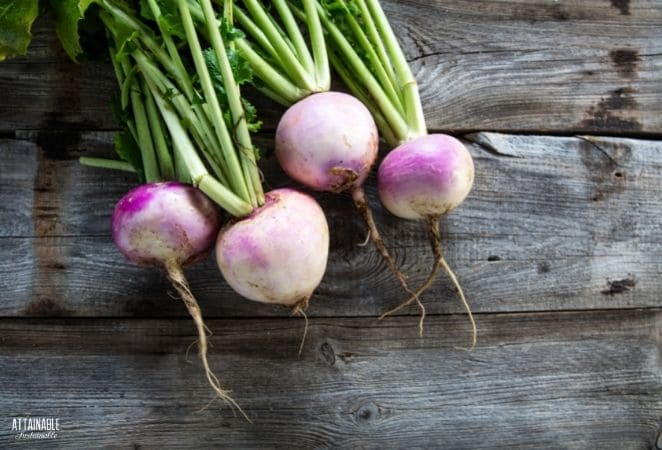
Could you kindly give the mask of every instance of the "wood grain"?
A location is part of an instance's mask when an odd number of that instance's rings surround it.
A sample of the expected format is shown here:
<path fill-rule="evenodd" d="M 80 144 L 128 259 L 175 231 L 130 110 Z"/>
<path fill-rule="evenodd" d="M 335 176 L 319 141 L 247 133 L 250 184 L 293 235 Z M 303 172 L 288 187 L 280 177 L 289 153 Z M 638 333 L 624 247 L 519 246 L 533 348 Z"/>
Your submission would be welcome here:
<path fill-rule="evenodd" d="M 632 450 L 653 448 L 662 424 L 662 366 L 660 361 L 662 316 L 661 310 L 479 316 L 481 342 L 472 354 L 453 348 L 468 341 L 467 327 L 462 317 L 430 317 L 427 336 L 420 340 L 407 320 L 399 319 L 380 324 L 371 319 L 313 319 L 302 358 L 296 356 L 302 323 L 295 319 L 207 321 L 213 332 L 210 362 L 255 423 L 251 426 L 218 402 L 199 412 L 212 396 L 192 351 L 189 364 L 184 354 L 195 338 L 193 325 L 187 321 L 43 320 L 0 320 L 0 378 L 0 445 L 12 443 L 11 417 L 29 414 L 60 417 L 62 432 L 52 443 L 65 448 L 101 447 L 124 448 L 432 448 L 475 449 L 619 448 Z M 33 448 L 34 440 L 23 446 Z"/>
<path fill-rule="evenodd" d="M 464 136 L 475 159 L 477 177 L 474 189 L 463 206 L 442 220 L 446 256 L 460 278 L 475 312 L 497 312 L 656 307 L 661 305 L 662 268 L 662 142 L 592 137 L 549 137 L 480 133 Z M 166 278 L 156 270 L 134 267 L 117 252 L 108 233 L 108 222 L 114 204 L 133 183 L 131 176 L 81 167 L 76 158 L 84 152 L 104 155 L 109 153 L 109 133 L 18 133 L 23 140 L 0 140 L 5 170 L 0 172 L 3 200 L 0 204 L 0 247 L 9 257 L 0 262 L 0 290 L 3 294 L 0 311 L 1 316 L 185 316 L 183 305 L 168 298 Z M 317 195 L 329 218 L 332 242 L 328 272 L 313 299 L 309 313 L 314 316 L 372 316 L 403 299 L 395 281 L 371 247 L 358 247 L 365 237 L 364 229 L 346 196 Z M 380 208 L 375 191 L 375 181 L 372 177 L 366 185 L 379 225 L 399 264 L 411 277 L 415 286 L 423 280 L 431 264 L 431 256 L 421 224 L 396 219 Z M 193 287 L 208 317 L 285 315 L 289 312 L 245 301 L 230 290 L 219 275 L 212 260 L 188 270 Z M 424 298 L 430 313 L 459 312 L 463 310 L 443 275 Z M 292 184 L 281 172 L 269 149 L 270 139 L 259 139 L 267 154 L 261 163 L 272 188 Z"/>
<path fill-rule="evenodd" d="M 384 6 L 419 82 L 429 128 L 460 131 L 476 130 L 611 134 L 662 134 L 662 4 L 659 0 L 622 1 L 590 0 L 581 1 L 569 0 L 434 0 L 404 1 L 384 0 Z M 116 84 L 110 66 L 96 61 L 75 65 L 67 60 L 54 38 L 52 20 L 45 18 L 36 24 L 34 41 L 28 56 L 4 62 L 0 68 L 0 132 L 10 132 L 16 129 L 112 129 L 116 127 L 108 105 Z M 256 102 L 265 120 L 265 129 L 272 130 L 282 110 L 269 101 L 256 97 Z"/>

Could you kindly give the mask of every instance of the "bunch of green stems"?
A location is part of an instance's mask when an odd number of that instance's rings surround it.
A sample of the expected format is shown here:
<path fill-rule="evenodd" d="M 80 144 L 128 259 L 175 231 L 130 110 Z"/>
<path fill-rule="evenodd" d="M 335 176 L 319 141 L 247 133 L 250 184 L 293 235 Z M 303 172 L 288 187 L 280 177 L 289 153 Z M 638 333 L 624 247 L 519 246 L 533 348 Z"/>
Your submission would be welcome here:
<path fill-rule="evenodd" d="M 139 148 L 142 171 L 146 182 L 177 179 L 192 183 L 233 216 L 242 218 L 264 202 L 264 195 L 239 87 L 235 80 L 226 49 L 233 43 L 225 42 L 218 25 L 219 20 L 211 0 L 195 2 L 197 15 L 195 23 L 191 11 L 193 3 L 186 0 L 175 0 L 185 34 L 185 39 L 174 35 L 167 24 L 156 0 L 145 0 L 158 27 L 158 34 L 134 12 L 111 0 L 100 0 L 100 17 L 107 31 L 112 62 L 120 88 L 120 104 L 126 115 L 124 126 Z M 224 88 L 221 93 L 216 87 L 203 52 L 201 36 L 213 51 Z M 125 162 L 95 158 L 82 158 L 83 163 L 100 167 L 130 170 L 136 169 Z M 229 111 L 222 111 L 218 95 L 226 95 Z M 225 11 L 232 11 L 231 2 L 226 2 Z M 193 61 L 193 70 L 187 67 L 184 61 Z M 181 54 L 188 49 L 188 55 Z"/>

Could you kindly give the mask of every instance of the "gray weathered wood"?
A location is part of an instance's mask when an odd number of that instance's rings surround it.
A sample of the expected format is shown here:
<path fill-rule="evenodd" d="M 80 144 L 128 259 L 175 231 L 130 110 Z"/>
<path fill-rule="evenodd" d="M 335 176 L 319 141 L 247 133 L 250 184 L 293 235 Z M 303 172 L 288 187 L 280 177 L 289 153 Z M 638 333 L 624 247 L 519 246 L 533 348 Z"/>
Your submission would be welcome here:
<path fill-rule="evenodd" d="M 428 124 L 431 129 L 574 132 L 591 132 L 601 134 L 662 133 L 662 2 L 658 0 L 621 1 L 591 0 L 580 1 L 568 0 L 444 0 L 404 1 L 384 0 L 384 6 L 420 84 Z M 116 83 L 109 65 L 89 61 L 79 65 L 69 63 L 53 37 L 51 20 L 40 20 L 35 28 L 35 38 L 29 56 L 7 61 L 0 65 L 0 130 L 60 128 L 91 129 L 116 128 L 107 105 Z M 257 99 L 257 103 L 264 117 L 267 129 L 273 129 L 281 109 L 270 102 Z"/>
<path fill-rule="evenodd" d="M 475 311 L 488 312 L 660 307 L 662 287 L 662 142 L 588 137 L 544 137 L 482 133 L 465 136 L 476 162 L 476 187 L 462 206 L 442 221 L 447 258 L 458 274 Z M 1 316 L 156 316 L 185 315 L 183 305 L 167 297 L 168 283 L 158 271 L 131 266 L 113 247 L 107 226 L 113 205 L 133 183 L 129 175 L 81 167 L 76 159 L 84 151 L 105 155 L 109 150 L 109 133 L 20 133 L 25 140 L 0 141 L 1 154 L 0 249 L 11 257 L 0 260 Z M 328 215 L 332 231 L 331 254 L 326 277 L 313 299 L 310 314 L 320 316 L 374 315 L 403 298 L 395 281 L 371 247 L 358 248 L 366 233 L 346 196 L 317 195 Z M 421 224 L 396 219 L 380 208 L 375 193 L 375 179 L 369 179 L 367 187 L 379 225 L 398 262 L 417 285 L 426 275 L 432 260 Z M 288 312 L 242 300 L 221 280 L 213 260 L 189 269 L 190 280 L 206 314 L 210 316 L 284 315 Z M 462 310 L 446 278 L 442 275 L 424 299 L 430 313 L 458 312 Z M 275 187 L 289 184 L 271 155 L 262 161 L 267 180 Z M 39 147 L 27 139 L 40 141 Z M 269 147 L 266 139 L 259 144 Z"/>
<path fill-rule="evenodd" d="M 660 357 L 661 310 L 513 315 L 482 315 L 478 318 L 481 340 L 475 352 L 467 353 L 452 347 L 468 343 L 468 331 L 463 317 L 430 317 L 426 337 L 420 340 L 408 321 L 399 318 L 380 325 L 372 319 L 312 319 L 302 358 L 296 356 L 303 321 L 294 319 L 207 321 L 213 332 L 210 363 L 255 423 L 250 425 L 217 402 L 200 412 L 212 396 L 192 350 L 187 364 L 186 349 L 195 338 L 193 325 L 187 321 L 43 320 L 0 320 L 0 409 L 3 413 L 0 446 L 12 443 L 11 418 L 28 414 L 59 417 L 62 431 L 51 444 L 66 448 L 110 447 L 117 448 L 326 448 L 585 449 L 589 448 L 652 449 L 662 424 L 662 367 Z M 24 448 L 35 448 L 35 441 L 25 443 Z"/>

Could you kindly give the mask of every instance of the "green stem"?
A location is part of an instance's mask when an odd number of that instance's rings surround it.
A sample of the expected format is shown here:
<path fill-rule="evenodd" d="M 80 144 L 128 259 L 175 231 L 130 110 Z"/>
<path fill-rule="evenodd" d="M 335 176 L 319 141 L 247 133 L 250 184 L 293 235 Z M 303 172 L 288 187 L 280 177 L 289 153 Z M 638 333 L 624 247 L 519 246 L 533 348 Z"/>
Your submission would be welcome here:
<path fill-rule="evenodd" d="M 80 157 L 79 162 L 84 165 L 98 168 L 118 170 L 127 172 L 136 173 L 135 169 L 127 162 L 123 161 L 92 157 Z"/>
<path fill-rule="evenodd" d="M 111 33 L 106 28 L 106 32 L 110 57 L 118 85 L 121 89 L 123 85 L 124 78 L 124 74 L 122 69 L 119 63 L 116 58 L 117 51 L 114 45 L 113 37 Z"/>
<path fill-rule="evenodd" d="M 183 68 L 178 67 L 169 56 L 167 52 L 157 43 L 152 34 L 151 30 L 121 9 L 107 0 L 100 0 L 99 4 L 118 22 L 132 30 L 137 32 L 140 40 L 149 50 L 157 60 L 176 81 L 180 88 L 185 94 L 190 101 L 194 98 L 194 90 L 189 76 Z M 108 21 L 104 21 L 108 29 L 115 33 L 114 25 Z"/>
<path fill-rule="evenodd" d="M 331 81 L 329 63 L 324 34 L 315 0 L 302 0 L 304 11 L 309 32 L 315 67 L 315 76 L 317 83 L 317 91 L 324 92 L 329 90 Z"/>
<path fill-rule="evenodd" d="M 235 5 L 233 9 L 235 15 L 242 29 L 250 35 L 255 43 L 261 47 L 263 51 L 267 53 L 272 59 L 282 67 L 284 67 L 284 64 L 280 56 L 271 44 L 266 36 L 262 31 L 250 18 L 244 11 Z"/>
<path fill-rule="evenodd" d="M 133 85 L 136 72 L 135 67 L 131 67 L 126 56 L 121 56 L 121 65 L 127 68 L 120 90 L 120 100 L 122 108 L 125 109 L 129 106 L 130 103 L 131 89 Z"/>
<path fill-rule="evenodd" d="M 311 56 L 299 27 L 288 6 L 286 0 L 272 0 L 272 5 L 274 5 L 278 13 L 296 52 L 299 59 L 307 72 L 310 73 L 314 71 L 315 67 Z"/>
<path fill-rule="evenodd" d="M 175 151 L 184 163 L 191 178 L 192 184 L 200 189 L 229 213 L 236 217 L 242 217 L 248 215 L 253 209 L 249 204 L 221 184 L 208 173 L 202 161 L 199 157 L 185 130 L 181 124 L 177 115 L 171 108 L 157 87 L 147 77 L 146 81 L 170 133 Z"/>
<path fill-rule="evenodd" d="M 227 55 L 222 37 L 216 24 L 217 20 L 210 0 L 201 0 L 202 6 L 206 21 L 207 29 L 223 81 L 234 126 L 236 142 L 239 148 L 240 159 L 245 180 L 247 181 L 251 198 L 251 204 L 255 207 L 264 203 L 264 199 L 259 172 L 257 168 L 255 153 L 248 128 L 239 87 L 236 82 Z M 190 12 L 187 18 L 191 19 Z"/>
<path fill-rule="evenodd" d="M 186 70 L 180 55 L 179 51 L 172 38 L 172 36 L 168 29 L 162 25 L 162 14 L 156 0 L 147 0 L 150 8 L 154 16 L 162 38 L 165 44 L 167 50 L 174 64 L 180 73 L 186 73 Z"/>
<path fill-rule="evenodd" d="M 427 131 L 418 89 L 416 81 L 411 71 L 410 67 L 378 0 L 366 0 L 370 12 L 370 16 L 384 41 L 386 49 L 390 57 L 393 62 L 396 74 L 400 82 L 400 87 L 403 93 L 404 104 L 407 121 L 410 127 L 410 131 L 407 135 L 407 140 L 419 136 L 427 135 Z"/>
<path fill-rule="evenodd" d="M 185 163 L 181 157 L 179 152 L 174 152 L 174 157 L 175 167 L 177 178 L 180 182 L 188 184 L 192 184 L 192 180 L 187 168 L 186 167 Z"/>
<path fill-rule="evenodd" d="M 114 44 L 113 35 L 107 30 L 107 35 L 110 57 L 120 90 L 123 91 L 126 79 L 126 76 L 122 67 L 117 57 L 117 50 Z M 137 141 L 137 135 L 135 125 L 131 118 L 127 118 L 124 124 L 120 124 L 127 128 L 135 140 Z M 122 110 L 126 110 L 129 102 L 127 94 L 125 99 L 122 91 L 120 97 L 120 106 Z"/>
<path fill-rule="evenodd" d="M 230 187 L 228 180 L 228 175 L 223 172 L 224 164 L 220 163 L 223 158 L 222 150 L 208 117 L 210 115 L 208 105 L 193 105 L 184 97 L 173 83 L 161 72 L 159 68 L 150 61 L 147 56 L 139 51 L 135 51 L 133 56 L 145 78 L 150 80 L 152 84 L 158 87 L 162 95 L 167 96 L 192 135 L 195 142 L 202 151 L 217 177 L 226 187 Z"/>
<path fill-rule="evenodd" d="M 400 143 L 379 109 L 371 98 L 368 92 L 355 80 L 350 71 L 342 62 L 332 50 L 329 54 L 330 60 L 339 76 L 356 98 L 358 98 L 370 111 L 380 131 L 382 136 L 390 146 L 394 148 Z"/>
<path fill-rule="evenodd" d="M 135 68 L 131 64 L 128 57 L 123 56 L 118 60 L 125 77 L 123 82 L 122 91 L 128 92 L 129 100 L 122 100 L 123 108 L 130 104 L 133 115 L 133 122 L 134 126 L 132 132 L 138 144 L 140 150 L 144 173 L 146 182 L 160 181 L 160 175 L 145 107 L 143 101 L 143 97 L 141 89 L 135 77 Z"/>
<path fill-rule="evenodd" d="M 394 71 L 393 66 L 384 46 L 383 42 L 379 36 L 378 31 L 367 7 L 365 0 L 356 0 L 360 9 L 362 17 L 367 18 L 362 22 L 366 29 L 366 32 L 370 41 L 374 47 L 383 67 L 386 71 L 389 79 L 390 79 L 393 86 L 397 86 L 397 79 Z M 398 92 L 399 96 L 402 93 Z"/>
<path fill-rule="evenodd" d="M 298 84 L 301 88 L 314 92 L 315 87 L 313 82 L 308 74 L 295 55 L 292 50 L 270 18 L 265 12 L 263 6 L 256 0 L 243 0 L 246 6 L 256 23 L 262 30 L 280 57 L 283 64 L 283 68 L 297 85 Z"/>
<path fill-rule="evenodd" d="M 393 82 L 390 78 L 383 65 L 372 44 L 354 16 L 350 11 L 346 4 L 345 0 L 339 0 L 343 7 L 343 10 L 354 35 L 358 42 L 358 44 L 366 53 L 370 65 L 374 71 L 377 79 L 391 101 L 398 110 L 404 115 L 405 111 L 400 98 Z M 369 15 L 364 17 L 364 24 L 370 24 L 374 27 L 374 23 Z"/>
<path fill-rule="evenodd" d="M 256 88 L 275 101 L 284 105 L 288 106 L 309 95 L 312 92 L 300 88 L 293 83 L 276 69 L 256 51 L 246 39 L 238 38 L 233 41 L 242 57 L 247 60 L 256 75 L 264 84 L 269 86 L 269 89 Z M 233 10 L 243 28 L 250 33 L 257 42 L 261 45 L 266 46 L 265 50 L 268 53 L 275 52 L 266 37 L 258 27 L 247 17 L 245 13 L 235 6 Z M 189 8 L 194 19 L 199 22 L 206 23 L 204 15 L 198 5 L 193 5 L 189 3 Z M 216 26 L 220 26 L 220 22 L 216 21 Z"/>
<path fill-rule="evenodd" d="M 138 138 L 138 142 L 141 152 L 145 178 L 147 182 L 159 181 L 161 178 L 159 173 L 157 161 L 144 104 L 141 90 L 136 81 L 131 93 L 131 102 Z"/>
<path fill-rule="evenodd" d="M 281 105 L 287 108 L 295 103 L 300 99 L 306 97 L 303 95 L 297 99 L 296 97 L 285 97 L 280 95 L 280 93 L 273 90 L 265 85 L 261 85 L 259 86 L 253 86 L 257 91 Z"/>
<path fill-rule="evenodd" d="M 228 131 L 206 63 L 204 59 L 201 47 L 186 0 L 178 0 L 178 5 L 191 54 L 202 88 L 206 102 L 210 109 L 213 118 L 212 122 L 223 151 L 223 156 L 227 164 L 227 170 L 233 191 L 250 204 L 254 204 L 254 196 L 250 195 L 249 185 L 244 178 L 240 162 L 235 152 L 232 139 Z"/>
<path fill-rule="evenodd" d="M 248 62 L 256 75 L 264 84 L 269 86 L 270 90 L 277 94 L 277 98 L 271 95 L 270 97 L 281 104 L 280 99 L 286 99 L 285 105 L 288 106 L 309 95 L 311 92 L 300 88 L 284 77 L 256 52 L 245 39 L 237 39 L 236 44 L 238 51 Z"/>
<path fill-rule="evenodd" d="M 223 0 L 223 17 L 231 27 L 232 26 L 234 25 L 234 10 L 233 6 L 234 2 L 233 0 Z"/>
<path fill-rule="evenodd" d="M 328 33 L 335 43 L 336 50 L 341 53 L 344 58 L 346 63 L 354 72 L 353 77 L 362 83 L 371 96 L 395 135 L 402 141 L 406 140 L 408 135 L 408 125 L 400 113 L 391 101 L 365 64 L 342 33 L 332 21 L 331 21 L 322 10 L 320 14 L 322 22 Z"/>
<path fill-rule="evenodd" d="M 165 138 L 162 121 L 152 95 L 147 88 L 145 80 L 141 80 L 141 84 L 142 90 L 145 94 L 145 103 L 147 114 L 157 156 L 159 166 L 162 178 L 166 180 L 170 180 L 175 179 L 175 172 L 173 160 Z"/>

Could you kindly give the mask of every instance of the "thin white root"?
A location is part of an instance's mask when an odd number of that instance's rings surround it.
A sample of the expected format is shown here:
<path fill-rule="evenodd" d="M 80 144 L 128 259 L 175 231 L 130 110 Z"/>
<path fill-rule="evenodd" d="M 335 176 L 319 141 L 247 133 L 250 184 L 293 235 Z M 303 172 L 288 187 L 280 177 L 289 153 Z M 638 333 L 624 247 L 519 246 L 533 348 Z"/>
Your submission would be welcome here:
<path fill-rule="evenodd" d="M 421 312 L 419 320 L 419 337 L 423 337 L 424 329 L 424 322 L 426 315 L 426 311 L 425 307 L 418 297 L 416 297 L 416 301 L 419 308 Z"/>
<path fill-rule="evenodd" d="M 466 299 L 460 284 L 456 277 L 454 273 L 449 266 L 443 256 L 440 260 L 441 265 L 451 280 L 458 292 L 462 303 L 466 311 L 472 326 L 472 343 L 469 348 L 461 347 L 456 347 L 462 350 L 465 350 L 469 352 L 473 351 L 477 343 L 477 327 L 470 307 Z"/>
<path fill-rule="evenodd" d="M 298 311 L 303 317 L 305 322 L 303 335 L 301 341 L 298 352 L 298 357 L 300 358 L 302 353 L 307 335 L 308 328 L 309 324 L 308 318 L 306 314 L 303 310 Z"/>
<path fill-rule="evenodd" d="M 309 297 L 300 302 L 295 305 L 292 309 L 292 315 L 299 315 L 303 317 L 305 322 L 304 329 L 300 344 L 298 351 L 298 358 L 300 358 L 302 353 L 307 335 L 309 324 L 308 318 L 304 310 L 308 307 Z"/>
<path fill-rule="evenodd" d="M 418 326 L 419 330 L 419 336 L 423 338 L 424 328 L 424 322 L 426 315 L 426 309 L 419 297 L 427 288 L 431 285 L 434 278 L 433 278 L 427 282 L 405 301 L 385 312 L 379 316 L 378 320 L 382 320 L 386 317 L 404 308 L 415 301 L 420 310 L 420 314 Z"/>
<path fill-rule="evenodd" d="M 410 297 L 405 301 L 382 314 L 379 318 L 380 321 L 387 316 L 392 314 L 416 301 L 421 311 L 421 318 L 419 322 L 419 331 L 422 337 L 423 329 L 423 322 L 425 315 L 425 310 L 418 297 L 432 285 L 440 268 L 442 268 L 448 275 L 459 294 L 462 303 L 468 315 L 472 328 L 472 343 L 469 348 L 461 347 L 456 348 L 467 351 L 473 351 L 477 343 L 477 329 L 475 321 L 469 305 L 466 299 L 460 284 L 456 276 L 444 258 L 441 247 L 441 237 L 438 222 L 438 216 L 431 216 L 426 219 L 430 243 L 432 247 L 435 259 L 432 269 L 426 280 L 416 293 Z"/>
<path fill-rule="evenodd" d="M 369 230 L 368 232 L 365 239 L 362 243 L 358 244 L 357 243 L 357 247 L 362 247 L 360 248 L 367 246 L 371 239 L 371 234 Z"/>
<path fill-rule="evenodd" d="M 189 358 L 189 354 L 191 349 L 194 345 L 198 344 L 198 340 L 196 339 L 187 346 L 187 349 L 185 353 L 185 360 L 187 363 L 191 363 L 190 359 Z"/>
<path fill-rule="evenodd" d="M 198 333 L 198 354 L 203 365 L 206 377 L 210 385 L 220 399 L 221 398 L 227 404 L 240 412 L 248 422 L 253 423 L 247 415 L 233 398 L 229 395 L 231 391 L 227 391 L 222 388 L 219 380 L 210 368 L 207 357 L 208 344 L 207 335 L 207 329 L 204 323 L 199 306 L 189 287 L 181 266 L 174 263 L 166 266 L 168 277 L 174 287 L 179 293 L 196 325 Z"/>

